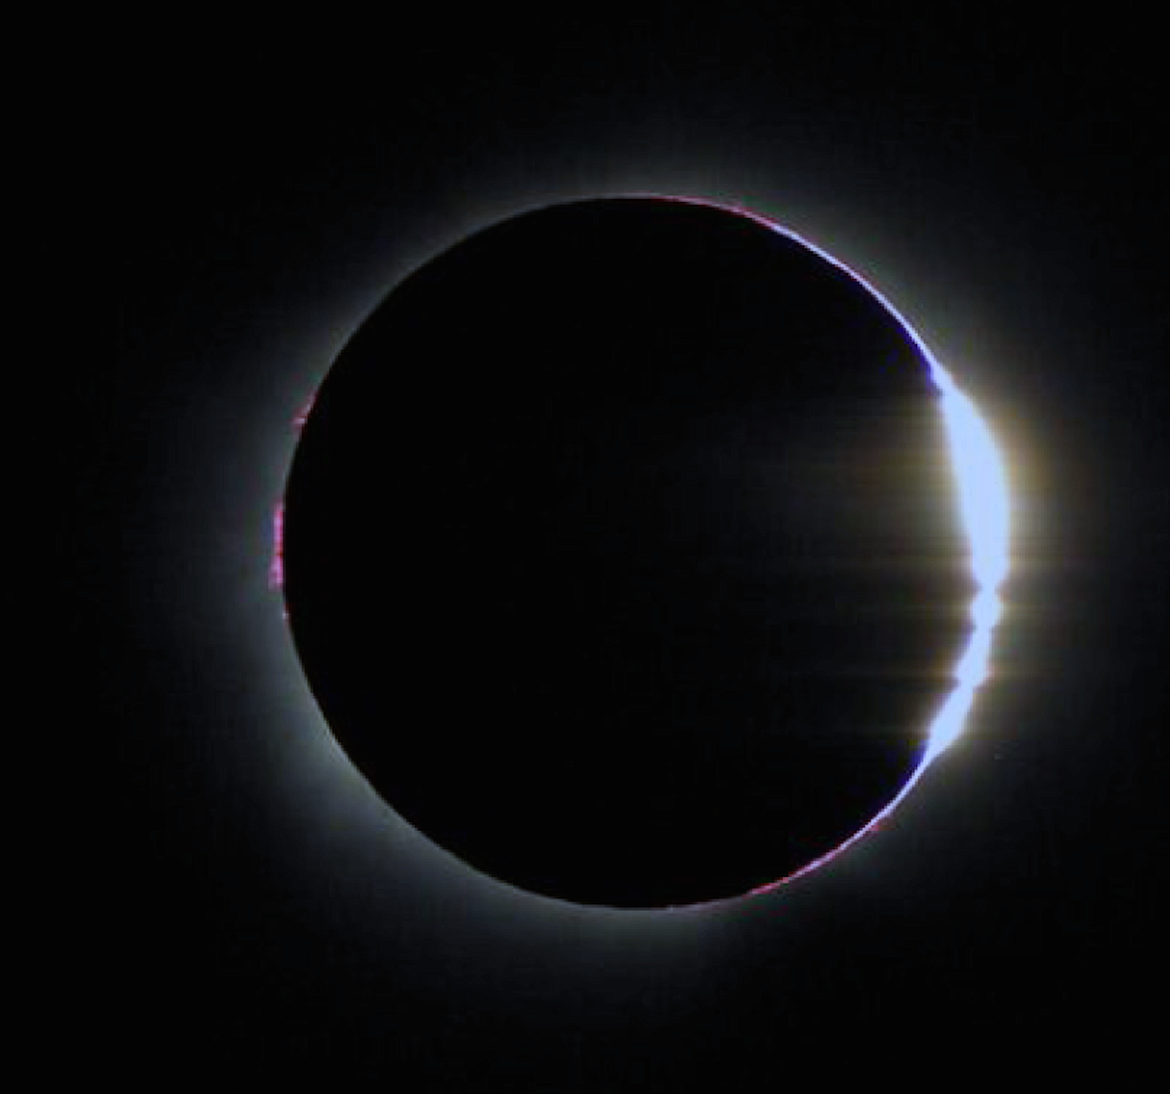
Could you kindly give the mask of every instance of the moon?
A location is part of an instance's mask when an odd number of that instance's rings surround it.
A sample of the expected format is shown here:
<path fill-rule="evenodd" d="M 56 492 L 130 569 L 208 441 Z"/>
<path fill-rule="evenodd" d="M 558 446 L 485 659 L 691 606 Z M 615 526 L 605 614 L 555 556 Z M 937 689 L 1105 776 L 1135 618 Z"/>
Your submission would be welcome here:
<path fill-rule="evenodd" d="M 632 194 L 547 205 L 487 226 L 420 266 L 393 288 L 342 349 L 304 416 L 280 512 L 277 565 L 290 631 L 311 690 L 335 739 L 384 802 L 445 852 L 507 885 L 574 903 L 622 908 L 681 908 L 756 894 L 819 868 L 878 826 L 959 734 L 987 669 L 1008 557 L 1007 478 L 990 432 L 953 379 L 891 302 L 836 258 L 764 216 L 709 200 Z"/>

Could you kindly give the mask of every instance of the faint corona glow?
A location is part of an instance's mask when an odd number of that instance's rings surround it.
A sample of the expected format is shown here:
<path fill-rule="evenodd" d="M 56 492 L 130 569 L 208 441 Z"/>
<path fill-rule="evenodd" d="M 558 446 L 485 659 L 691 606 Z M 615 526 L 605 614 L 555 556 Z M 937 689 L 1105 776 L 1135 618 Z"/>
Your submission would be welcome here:
<path fill-rule="evenodd" d="M 272 552 L 268 572 L 268 582 L 271 589 L 282 590 L 284 581 L 283 547 L 284 504 L 282 500 L 275 505 L 272 515 L 272 535 L 273 539 Z M 284 614 L 287 620 L 287 609 Z"/>
<path fill-rule="evenodd" d="M 293 420 L 294 427 L 299 430 L 303 428 L 312 410 L 316 397 L 316 391 L 313 391 L 308 398 L 302 407 L 295 416 Z"/>

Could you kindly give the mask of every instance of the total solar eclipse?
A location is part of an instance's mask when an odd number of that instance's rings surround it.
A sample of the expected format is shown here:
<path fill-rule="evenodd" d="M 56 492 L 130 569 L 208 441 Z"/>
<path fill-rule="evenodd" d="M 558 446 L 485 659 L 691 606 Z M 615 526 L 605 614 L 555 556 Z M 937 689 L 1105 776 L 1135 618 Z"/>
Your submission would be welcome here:
<path fill-rule="evenodd" d="M 577 903 L 637 909 L 692 905 L 754 893 L 813 870 L 877 825 L 957 734 L 986 669 L 1007 557 L 1007 496 L 999 455 L 971 403 L 890 302 L 837 259 L 763 217 L 707 201 L 633 194 L 543 206 L 485 227 L 422 265 L 396 285 L 340 351 L 305 417 L 287 480 L 278 548 L 290 631 L 313 694 L 335 739 L 389 808 L 466 865 L 521 889 Z"/>

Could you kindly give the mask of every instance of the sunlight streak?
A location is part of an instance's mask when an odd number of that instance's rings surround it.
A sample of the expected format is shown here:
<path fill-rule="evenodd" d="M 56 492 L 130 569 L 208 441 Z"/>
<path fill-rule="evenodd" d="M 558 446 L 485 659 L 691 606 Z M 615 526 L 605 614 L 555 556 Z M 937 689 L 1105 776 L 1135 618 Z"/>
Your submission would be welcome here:
<path fill-rule="evenodd" d="M 958 738 L 973 700 L 975 690 L 988 678 L 992 631 L 1002 615 L 1003 605 L 998 592 L 1009 571 L 1009 496 L 1005 466 L 988 428 L 978 414 L 971 400 L 958 389 L 949 373 L 929 357 L 934 381 L 939 390 L 959 499 L 959 507 L 970 545 L 972 575 L 978 589 L 970 610 L 973 627 L 968 644 L 954 671 L 956 687 L 932 722 L 923 764 L 930 762 Z"/>

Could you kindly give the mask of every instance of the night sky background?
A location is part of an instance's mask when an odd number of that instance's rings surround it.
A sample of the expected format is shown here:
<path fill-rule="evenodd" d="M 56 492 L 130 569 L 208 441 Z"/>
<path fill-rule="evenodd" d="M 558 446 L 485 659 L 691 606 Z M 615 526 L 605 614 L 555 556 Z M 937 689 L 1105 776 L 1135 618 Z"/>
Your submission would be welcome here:
<path fill-rule="evenodd" d="M 84 1038 L 127 1082 L 196 1074 L 208 1081 L 394 1082 L 403 1090 L 574 1092 L 743 1088 L 788 1081 L 810 1065 L 857 1080 L 1045 1079 L 1103 1066 L 1113 1081 L 1157 1059 L 1163 931 L 1167 491 L 1163 434 L 1167 403 L 1165 80 L 1151 27 L 1103 22 L 923 21 L 684 13 L 667 5 L 639 16 L 469 25 L 450 14 L 374 23 L 199 27 L 163 33 L 141 55 L 123 46 L 103 76 L 94 124 L 120 282 L 114 364 L 66 370 L 87 423 L 76 437 L 78 616 L 92 623 L 75 723 L 110 745 L 100 812 L 87 814 L 73 903 L 89 965 L 71 966 L 79 1017 L 50 1019 L 65 1041 Z M 622 191 L 674 192 L 747 205 L 807 236 L 873 280 L 908 317 L 986 415 L 1007 457 L 1016 507 L 1014 561 L 992 679 L 960 743 L 938 762 L 886 829 L 817 875 L 742 905 L 687 916 L 605 912 L 529 897 L 463 869 L 383 809 L 333 746 L 310 700 L 268 579 L 272 517 L 296 438 L 292 422 L 352 331 L 399 278 L 476 227 L 549 200 Z"/>

